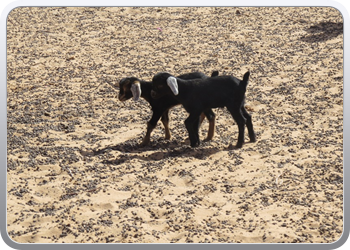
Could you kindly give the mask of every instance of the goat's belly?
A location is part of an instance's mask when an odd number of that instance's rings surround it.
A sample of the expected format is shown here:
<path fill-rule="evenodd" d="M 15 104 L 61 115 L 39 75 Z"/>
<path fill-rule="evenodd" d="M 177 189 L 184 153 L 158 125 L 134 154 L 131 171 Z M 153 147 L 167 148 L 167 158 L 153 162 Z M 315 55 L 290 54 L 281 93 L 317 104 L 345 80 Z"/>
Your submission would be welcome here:
<path fill-rule="evenodd" d="M 205 101 L 202 106 L 206 108 L 213 108 L 224 107 L 226 106 L 226 102 L 222 99 L 224 98 L 214 98 L 216 99 L 212 99 L 209 101 Z"/>

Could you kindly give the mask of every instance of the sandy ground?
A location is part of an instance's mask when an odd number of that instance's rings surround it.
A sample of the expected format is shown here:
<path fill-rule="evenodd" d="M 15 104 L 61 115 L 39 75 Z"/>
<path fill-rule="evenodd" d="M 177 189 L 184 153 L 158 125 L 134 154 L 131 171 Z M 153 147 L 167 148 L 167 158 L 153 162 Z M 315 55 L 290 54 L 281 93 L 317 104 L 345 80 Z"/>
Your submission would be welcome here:
<path fill-rule="evenodd" d="M 343 229 L 343 49 L 342 16 L 336 9 L 327 8 L 186 8 L 19 8 L 12 11 L 8 19 L 8 43 L 7 110 L 8 114 L 7 171 L 7 231 L 12 240 L 23 243 L 92 242 L 177 243 L 192 242 L 258 243 L 263 242 L 328 243 L 339 239 Z M 117 93 L 106 82 L 117 83 L 122 77 L 133 76 L 149 81 L 156 72 L 167 71 L 175 75 L 196 71 L 208 74 L 215 70 L 241 78 L 249 68 L 252 72 L 246 95 L 246 105 L 253 118 L 258 142 L 244 144 L 242 149 L 230 149 L 228 145 L 237 143 L 238 128 L 226 109 L 213 109 L 217 116 L 215 136 L 211 142 L 203 142 L 199 148 L 190 148 L 184 123 L 187 114 L 180 105 L 171 111 L 171 140 L 164 140 L 164 130 L 160 122 L 152 134 L 150 146 L 140 147 L 151 112 L 147 101 L 121 103 L 117 98 Z M 200 137 L 205 138 L 209 123 L 205 120 L 201 128 Z"/>

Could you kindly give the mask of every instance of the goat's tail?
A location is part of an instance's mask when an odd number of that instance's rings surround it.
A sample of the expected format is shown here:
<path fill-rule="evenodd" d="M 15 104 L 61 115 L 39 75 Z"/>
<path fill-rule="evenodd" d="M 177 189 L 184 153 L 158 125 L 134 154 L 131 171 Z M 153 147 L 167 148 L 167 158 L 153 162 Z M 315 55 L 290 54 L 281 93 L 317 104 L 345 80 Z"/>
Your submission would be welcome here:
<path fill-rule="evenodd" d="M 248 84 L 249 77 L 250 75 L 250 71 L 248 71 L 244 74 L 243 79 L 240 83 L 240 87 L 245 90 Z"/>
<path fill-rule="evenodd" d="M 243 78 L 243 82 L 249 83 L 248 82 L 248 80 L 250 75 L 250 71 L 248 71 L 244 74 Z"/>

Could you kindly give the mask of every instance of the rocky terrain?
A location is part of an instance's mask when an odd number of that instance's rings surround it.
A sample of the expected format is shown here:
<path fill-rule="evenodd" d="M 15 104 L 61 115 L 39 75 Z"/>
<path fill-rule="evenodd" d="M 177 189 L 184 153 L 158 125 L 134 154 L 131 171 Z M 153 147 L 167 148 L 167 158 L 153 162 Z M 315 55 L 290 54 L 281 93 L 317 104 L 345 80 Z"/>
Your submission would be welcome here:
<path fill-rule="evenodd" d="M 21 243 L 128 243 L 261 243 L 330 243 L 338 240 L 343 231 L 343 22 L 341 14 L 334 8 L 276 8 L 191 7 L 177 8 L 50 8 L 15 8 L 9 15 L 7 25 L 7 226 L 8 234 L 13 241 Z M 121 102 L 117 98 L 118 93 L 108 83 L 116 84 L 122 77 L 133 76 L 150 81 L 155 73 L 166 71 L 176 75 L 200 70 L 209 75 L 214 70 L 241 78 L 249 68 L 251 76 L 246 95 L 246 108 L 251 113 L 258 142 L 244 144 L 242 149 L 231 149 L 237 142 L 238 128 L 225 108 L 214 109 L 217 118 L 215 135 L 212 141 L 204 142 L 197 148 L 190 148 L 184 123 L 187 114 L 180 105 L 171 110 L 171 140 L 164 140 L 164 130 L 160 121 L 152 134 L 150 146 L 139 147 L 146 130 L 146 124 L 152 114 L 146 100 Z M 209 127 L 206 119 L 201 127 L 200 137 L 204 139 Z"/>

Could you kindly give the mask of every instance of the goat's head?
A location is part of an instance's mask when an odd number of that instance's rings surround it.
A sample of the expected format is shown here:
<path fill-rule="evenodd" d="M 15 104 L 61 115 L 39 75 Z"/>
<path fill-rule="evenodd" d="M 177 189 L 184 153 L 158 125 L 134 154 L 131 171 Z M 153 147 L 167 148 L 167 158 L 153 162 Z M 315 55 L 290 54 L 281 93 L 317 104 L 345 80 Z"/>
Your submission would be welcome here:
<path fill-rule="evenodd" d="M 165 95 L 173 94 L 174 95 L 178 95 L 179 92 L 178 89 L 177 79 L 173 76 L 167 73 L 159 73 L 153 77 L 152 82 L 152 89 L 151 96 L 156 99 L 161 97 Z"/>
<path fill-rule="evenodd" d="M 123 78 L 119 83 L 120 92 L 118 97 L 120 101 L 125 101 L 131 98 L 133 98 L 134 101 L 138 101 L 141 95 L 141 91 L 140 80 L 134 77 L 129 77 L 127 78 Z"/>

